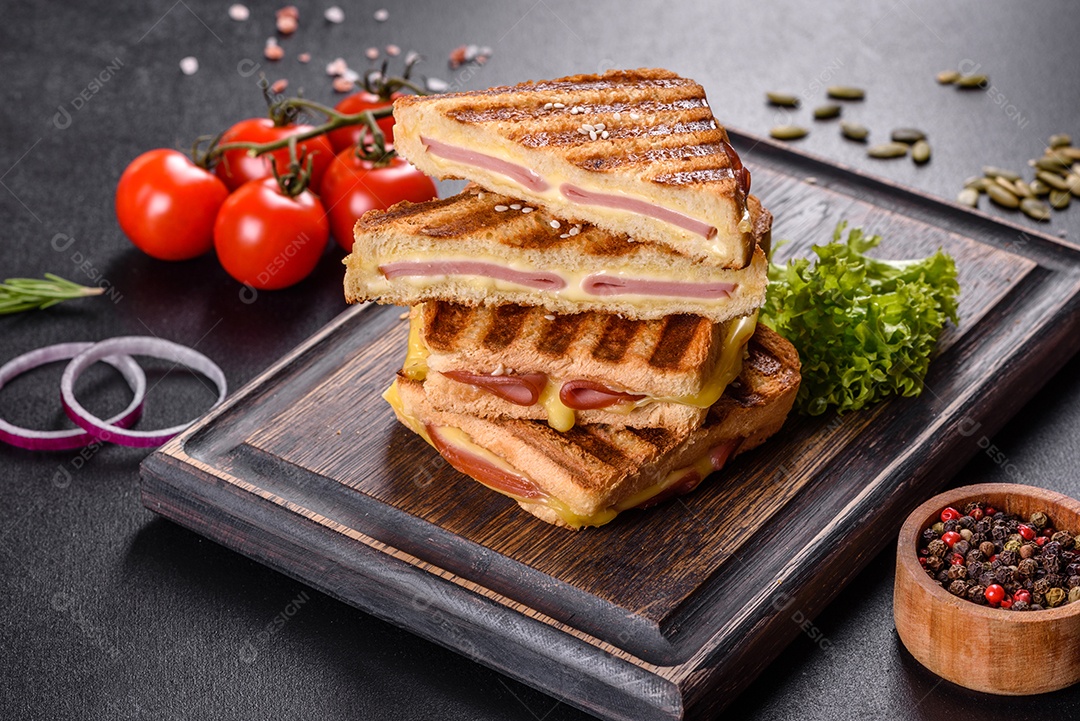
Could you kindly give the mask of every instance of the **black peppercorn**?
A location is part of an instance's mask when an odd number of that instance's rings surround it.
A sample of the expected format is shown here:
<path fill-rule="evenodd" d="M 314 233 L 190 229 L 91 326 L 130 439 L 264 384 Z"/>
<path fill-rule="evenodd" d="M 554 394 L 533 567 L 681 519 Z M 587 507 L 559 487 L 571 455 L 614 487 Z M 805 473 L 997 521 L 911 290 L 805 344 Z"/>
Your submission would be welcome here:
<path fill-rule="evenodd" d="M 1066 586 L 1071 589 L 1080 587 L 1080 575 L 1074 575 L 1067 578 Z"/>
<path fill-rule="evenodd" d="M 955 543 L 952 548 L 952 552 L 964 555 L 970 550 L 970 545 L 968 541 L 964 540 L 960 540 Z"/>
<path fill-rule="evenodd" d="M 1045 595 L 1045 593 L 1053 586 L 1044 578 L 1040 578 L 1034 582 L 1033 587 L 1033 591 L 1037 594 Z"/>
<path fill-rule="evenodd" d="M 968 571 L 966 567 L 962 565 L 951 565 L 947 571 L 948 577 L 953 580 L 962 580 L 968 578 Z"/>
<path fill-rule="evenodd" d="M 976 548 L 967 552 L 965 559 L 966 563 L 969 565 L 973 563 L 981 563 L 984 558 L 982 551 Z"/>
<path fill-rule="evenodd" d="M 934 540 L 938 538 L 938 534 L 934 532 L 932 528 L 927 528 L 922 532 L 921 537 L 924 544 L 927 544 Z"/>
<path fill-rule="evenodd" d="M 1022 600 L 1017 600 L 1019 601 L 1014 601 L 1011 610 L 1016 611 L 1026 611 L 1030 610 L 1030 605 L 1026 602 Z"/>
<path fill-rule="evenodd" d="M 1034 528 L 1035 530 L 1040 531 L 1048 525 L 1049 525 L 1049 520 L 1046 514 L 1042 512 L 1034 512 L 1029 516 L 1028 525 Z"/>
<path fill-rule="evenodd" d="M 1042 551 L 1042 555 L 1045 557 L 1052 556 L 1056 558 L 1061 556 L 1062 548 L 1061 544 L 1053 541 L 1050 541 L 1043 546 Z"/>
<path fill-rule="evenodd" d="M 968 588 L 968 584 L 962 580 L 953 580 L 948 586 L 948 591 L 954 595 L 962 597 L 966 595 Z"/>
<path fill-rule="evenodd" d="M 996 524 L 991 530 L 991 536 L 995 541 L 1002 542 L 1008 537 L 1009 533 L 1005 526 L 1001 524 Z"/>
<path fill-rule="evenodd" d="M 951 520 L 944 522 L 943 529 L 944 532 L 956 531 L 960 528 L 957 519 L 951 519 Z"/>
<path fill-rule="evenodd" d="M 999 559 L 1005 566 L 1016 566 L 1020 559 L 1018 551 L 1004 550 L 999 555 Z"/>
<path fill-rule="evenodd" d="M 989 533 L 992 527 L 990 521 L 985 518 L 976 523 L 975 529 L 976 533 L 979 533 L 985 535 Z"/>
<path fill-rule="evenodd" d="M 1038 562 L 1035 559 L 1027 559 L 1021 560 L 1017 567 L 1017 572 L 1019 576 L 1026 578 L 1031 578 L 1035 576 L 1039 568 Z"/>
<path fill-rule="evenodd" d="M 995 544 L 990 541 L 985 541 L 980 545 L 980 549 L 984 556 L 988 559 L 996 554 L 997 550 Z"/>
<path fill-rule="evenodd" d="M 980 585 L 987 587 L 996 583 L 997 582 L 992 573 L 984 572 L 977 580 Z"/>
<path fill-rule="evenodd" d="M 981 584 L 976 584 L 968 587 L 967 594 L 967 598 L 971 601 L 978 603 L 982 605 L 988 605 L 985 596 L 986 586 Z"/>
<path fill-rule="evenodd" d="M 958 519 L 957 520 L 958 525 L 963 529 L 969 529 L 973 530 L 976 524 L 976 520 L 969 515 L 965 515 Z"/>
<path fill-rule="evenodd" d="M 948 545 L 939 539 L 935 539 L 928 544 L 928 551 L 931 557 L 944 557 L 948 550 Z"/>
<path fill-rule="evenodd" d="M 1073 548 L 1074 542 L 1073 536 L 1069 532 L 1063 531 L 1057 531 L 1052 535 L 1051 539 L 1053 543 L 1057 543 L 1065 551 L 1071 550 Z"/>
<path fill-rule="evenodd" d="M 1005 586 L 1013 584 L 1016 579 L 1016 566 L 1002 566 L 994 574 L 1001 585 Z"/>

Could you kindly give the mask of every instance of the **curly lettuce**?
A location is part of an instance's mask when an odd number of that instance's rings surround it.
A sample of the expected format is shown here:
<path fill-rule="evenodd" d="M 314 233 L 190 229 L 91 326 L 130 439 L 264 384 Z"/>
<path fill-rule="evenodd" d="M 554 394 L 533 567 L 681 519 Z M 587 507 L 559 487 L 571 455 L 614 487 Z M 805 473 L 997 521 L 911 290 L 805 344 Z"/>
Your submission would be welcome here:
<path fill-rule="evenodd" d="M 792 343 L 798 351 L 802 364 L 802 381 L 795 405 L 807 415 L 820 415 L 833 406 L 840 412 L 859 409 L 892 395 L 916 396 L 921 393 L 931 354 L 947 320 L 958 325 L 957 300 L 960 291 L 954 260 L 942 250 L 923 260 L 889 261 L 867 257 L 864 252 L 879 245 L 881 238 L 853 228 L 842 242 L 847 221 L 838 224 L 831 244 L 812 247 L 817 263 L 805 258 L 789 260 L 786 266 L 770 263 L 768 295 L 760 319 Z"/>

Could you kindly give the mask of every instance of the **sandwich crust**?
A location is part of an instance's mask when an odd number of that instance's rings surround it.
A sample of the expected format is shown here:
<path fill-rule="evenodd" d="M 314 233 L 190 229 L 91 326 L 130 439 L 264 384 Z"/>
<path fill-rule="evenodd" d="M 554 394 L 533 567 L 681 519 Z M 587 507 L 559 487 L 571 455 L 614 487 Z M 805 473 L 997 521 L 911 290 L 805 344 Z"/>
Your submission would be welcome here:
<path fill-rule="evenodd" d="M 736 442 L 735 454 L 751 450 L 780 429 L 792 406 L 799 386 L 799 358 L 791 344 L 761 324 L 748 345 L 749 354 L 738 380 L 709 411 L 703 427 L 685 434 L 666 429 L 631 429 L 600 425 L 578 425 L 566 433 L 559 433 L 541 422 L 525 420 L 493 420 L 438 410 L 428 401 L 423 382 L 410 380 L 400 373 L 397 382 L 402 411 L 394 409 L 403 423 L 417 422 L 425 426 L 457 428 L 466 433 L 473 442 L 520 470 L 541 490 L 583 517 L 591 517 L 658 483 L 674 470 L 689 467 L 721 443 Z M 518 501 L 525 510 L 550 523 L 565 525 L 560 515 L 542 502 Z"/>
<path fill-rule="evenodd" d="M 700 85 L 664 69 L 621 70 L 434 96 L 405 96 L 395 100 L 395 148 L 421 171 L 439 178 L 467 178 L 491 190 L 546 206 L 561 220 L 590 223 L 638 241 L 651 239 L 698 261 L 725 268 L 746 268 L 754 251 L 753 227 L 746 214 L 750 180 L 724 129 L 715 119 Z M 642 210 L 587 199 L 574 189 L 634 200 L 675 213 L 713 230 L 712 234 Z M 474 155 L 453 158 L 433 142 Z M 508 167 L 518 175 L 533 173 L 532 182 L 505 173 Z"/>
<path fill-rule="evenodd" d="M 453 197 L 417 204 L 402 202 L 384 211 L 369 211 L 356 223 L 354 251 L 346 258 L 345 295 L 349 303 L 368 300 L 407 306 L 438 299 L 472 306 L 526 305 L 544 307 L 549 313 L 568 314 L 592 311 L 616 313 L 635 320 L 657 320 L 673 314 L 696 314 L 718 323 L 747 314 L 763 305 L 767 283 L 767 264 L 764 249 L 768 247 L 772 218 L 753 195 L 747 199 L 757 247 L 750 266 L 740 270 L 726 270 L 698 262 L 663 245 L 650 242 L 628 242 L 629 238 L 588 224 L 573 225 L 558 220 L 541 206 L 523 214 L 521 201 L 473 187 Z M 557 273 L 568 279 L 568 288 L 558 292 L 497 282 L 490 279 L 451 274 L 418 281 L 409 277 L 387 278 L 382 268 L 397 261 L 473 259 L 528 272 Z M 734 283 L 728 297 L 704 298 L 623 294 L 593 295 L 581 292 L 579 285 L 583 277 L 620 272 L 627 277 L 699 284 Z"/>

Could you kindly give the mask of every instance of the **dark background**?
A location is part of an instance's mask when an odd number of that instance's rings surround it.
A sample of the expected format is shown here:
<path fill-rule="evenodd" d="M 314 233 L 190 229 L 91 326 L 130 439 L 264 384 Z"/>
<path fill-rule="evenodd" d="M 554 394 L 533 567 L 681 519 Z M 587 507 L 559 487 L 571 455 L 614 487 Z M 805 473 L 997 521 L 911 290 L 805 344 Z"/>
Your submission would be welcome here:
<path fill-rule="evenodd" d="M 580 2 L 569 0 L 475 3 L 413 2 L 391 5 L 388 23 L 373 22 L 375 4 L 345 5 L 346 23 L 327 25 L 321 4 L 300 1 L 301 27 L 278 64 L 260 57 L 277 5 L 255 6 L 247 23 L 228 20 L 226 1 L 4 3 L 0 34 L 4 101 L 0 106 L 0 278 L 53 272 L 86 284 L 108 281 L 115 295 L 0 319 L 0 362 L 49 343 L 145 333 L 196 346 L 221 364 L 234 390 L 342 311 L 340 251 L 329 250 L 314 276 L 295 288 L 241 303 L 238 286 L 210 257 L 174 265 L 151 260 L 127 244 L 113 215 L 113 190 L 124 165 L 150 147 L 187 148 L 194 138 L 263 111 L 254 77 L 237 72 L 246 57 L 316 100 L 333 101 L 325 64 L 340 55 L 362 70 L 364 48 L 395 43 L 429 58 L 420 69 L 464 89 L 622 66 L 664 66 L 701 81 L 721 122 L 762 135 L 785 117 L 763 101 L 765 90 L 793 91 L 805 100 L 793 119 L 814 129 L 799 147 L 949 199 L 985 163 L 1023 170 L 1055 131 L 1080 135 L 1080 89 L 1074 60 L 1080 17 L 1066 0 L 1038 3 L 958 1 L 858 3 Z M 147 451 L 110 447 L 78 452 L 34 453 L 4 447 L 0 449 L 0 718 L 582 718 L 576 710 L 298 584 L 158 518 L 139 505 L 137 467 Z M 917 665 L 897 641 L 891 611 L 893 549 L 888 549 L 815 622 L 831 643 L 826 651 L 802 636 L 729 708 L 732 718 L 939 718 L 964 719 L 1077 718 L 1080 688 L 1032 700 L 982 697 L 940 681 Z M 978 456 L 953 482 L 1019 481 L 1079 496 L 1080 364 L 1074 359 L 994 440 L 1008 462 Z M 928 132 L 935 154 L 929 166 L 868 160 L 863 147 L 841 139 L 835 123 L 812 123 L 810 112 L 830 82 L 867 87 L 868 99 L 844 112 L 869 126 L 878 142 L 895 126 L 916 125 Z M 162 363 L 147 362 L 153 389 L 143 427 L 171 425 L 205 412 L 213 398 L 198 378 Z M 13 381 L 0 395 L 0 411 L 9 421 L 44 428 L 66 424 L 57 402 L 60 363 Z M 78 386 L 83 403 L 104 416 L 129 399 L 113 372 L 96 366 Z M 990 74 L 991 91 L 964 93 L 934 83 L 937 70 L 960 67 Z M 450 72 L 445 61 L 452 47 L 469 43 L 493 47 L 487 66 Z M 1038 227 L 1080 243 L 1080 209 L 1075 208 Z M 273 636 L 257 635 L 292 603 L 298 612 Z M 182 76 L 178 61 L 195 54 L 202 66 L 195 76 Z M 109 77 L 81 103 L 80 96 L 102 72 Z M 308 66 L 295 61 L 305 49 L 314 57 Z"/>

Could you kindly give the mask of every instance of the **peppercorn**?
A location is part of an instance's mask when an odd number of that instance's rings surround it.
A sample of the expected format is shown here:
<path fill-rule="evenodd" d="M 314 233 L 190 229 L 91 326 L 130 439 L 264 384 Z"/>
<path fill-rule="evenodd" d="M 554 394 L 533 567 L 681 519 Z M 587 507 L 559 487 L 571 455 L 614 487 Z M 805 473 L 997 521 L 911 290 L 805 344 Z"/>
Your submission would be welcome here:
<path fill-rule="evenodd" d="M 1040 578 L 1033 583 L 1033 593 L 1038 594 L 1045 595 L 1052 586 L 1045 578 Z"/>
<path fill-rule="evenodd" d="M 989 519 L 983 518 L 977 522 L 975 529 L 977 533 L 987 534 L 991 532 L 992 525 Z"/>
<path fill-rule="evenodd" d="M 983 510 L 980 508 L 973 508 L 970 512 L 970 516 L 977 522 L 983 518 L 984 514 Z"/>
<path fill-rule="evenodd" d="M 969 551 L 966 555 L 965 560 L 968 565 L 975 563 L 981 563 L 985 557 L 980 549 L 976 548 Z"/>
<path fill-rule="evenodd" d="M 1052 535 L 1051 540 L 1056 543 L 1065 551 L 1073 550 L 1074 542 L 1073 536 L 1069 532 L 1063 531 L 1057 531 Z"/>
<path fill-rule="evenodd" d="M 960 512 L 956 509 L 952 507 L 947 507 L 941 511 L 940 516 L 941 521 L 946 522 L 957 519 L 961 516 Z"/>
<path fill-rule="evenodd" d="M 956 519 L 951 519 L 943 522 L 943 532 L 954 532 L 959 529 L 959 525 Z"/>
<path fill-rule="evenodd" d="M 1049 590 L 1046 594 L 1046 604 L 1052 608 L 1060 606 L 1065 602 L 1068 596 L 1067 592 L 1058 586 Z"/>
<path fill-rule="evenodd" d="M 963 565 L 952 565 L 948 568 L 947 573 L 948 577 L 953 580 L 960 580 L 967 579 L 968 575 L 967 567 Z"/>
<path fill-rule="evenodd" d="M 1035 554 L 1036 550 L 1036 546 L 1032 544 L 1024 544 L 1019 551 L 1020 556 L 1024 559 L 1028 559 L 1032 558 Z"/>
<path fill-rule="evenodd" d="M 963 580 L 953 580 L 948 586 L 948 590 L 951 594 L 962 597 L 966 595 L 968 588 L 968 584 Z"/>
<path fill-rule="evenodd" d="M 1026 603 L 1031 601 L 1031 595 L 1030 591 L 1024 589 L 1020 589 L 1014 593 L 1014 600 L 1018 601 L 1022 601 Z"/>
<path fill-rule="evenodd" d="M 996 547 L 994 543 L 990 541 L 985 541 L 980 545 L 980 549 L 984 556 L 988 559 L 996 553 Z"/>
<path fill-rule="evenodd" d="M 1034 528 L 1020 523 L 1018 526 L 1018 533 L 1023 539 L 1027 541 L 1033 540 L 1037 534 Z"/>
<path fill-rule="evenodd" d="M 1072 603 L 1080 601 L 1080 587 L 1074 587 L 1070 589 L 1068 597 L 1068 602 Z"/>
<path fill-rule="evenodd" d="M 1072 563 L 1067 566 L 1066 571 L 1067 575 L 1071 576 L 1074 575 L 1080 575 L 1080 563 Z"/>
<path fill-rule="evenodd" d="M 1080 535 L 1077 535 L 1074 539 L 1074 547 L 1079 548 L 1080 548 Z"/>
<path fill-rule="evenodd" d="M 959 532 L 964 541 L 970 543 L 974 535 L 973 531 L 968 528 L 960 528 Z M 1071 536 L 1069 540 L 1071 541 Z"/>
<path fill-rule="evenodd" d="M 991 530 L 991 536 L 995 541 L 1004 542 L 1007 538 L 1009 534 L 1008 531 L 1003 524 L 996 524 Z"/>
<path fill-rule="evenodd" d="M 987 586 L 977 583 L 968 586 L 966 596 L 968 600 L 982 605 L 986 605 L 985 592 Z"/>
<path fill-rule="evenodd" d="M 922 532 L 921 537 L 923 544 L 928 543 L 932 541 L 939 536 L 931 528 L 927 528 Z"/>
<path fill-rule="evenodd" d="M 937 557 L 943 557 L 948 551 L 948 547 L 945 542 L 939 539 L 935 539 L 928 544 L 927 549 L 930 556 Z"/>
<path fill-rule="evenodd" d="M 1005 591 L 1000 585 L 992 584 L 986 588 L 986 590 L 984 594 L 987 601 L 992 605 L 998 605 L 1005 597 Z"/>
<path fill-rule="evenodd" d="M 1009 585 L 1014 583 L 1016 579 L 1016 566 L 1002 566 L 994 574 L 998 581 L 1002 585 Z"/>
<path fill-rule="evenodd" d="M 1032 595 L 1032 599 L 1031 604 L 1034 610 L 1038 610 L 1034 607 L 1038 607 L 1039 610 L 1044 606 L 1045 602 L 1045 595 L 1041 593 L 1033 592 Z"/>
<path fill-rule="evenodd" d="M 942 570 L 938 572 L 936 576 L 936 580 L 937 580 L 943 584 L 947 583 L 950 579 L 948 577 L 947 571 L 947 567 Z"/>
<path fill-rule="evenodd" d="M 962 540 L 961 536 L 954 531 L 947 531 L 942 535 L 941 539 L 945 544 L 951 548 L 958 542 Z"/>
<path fill-rule="evenodd" d="M 1019 553 L 1014 550 L 1006 550 L 999 554 L 999 559 L 1005 566 L 1016 566 L 1019 561 Z"/>
<path fill-rule="evenodd" d="M 1033 559 L 1029 558 L 1021 561 L 1017 567 L 1017 574 L 1022 577 L 1027 578 L 1031 578 L 1035 576 L 1039 568 L 1038 562 Z"/>
<path fill-rule="evenodd" d="M 1028 523 L 1030 526 L 1037 530 L 1041 530 L 1049 524 L 1049 520 L 1046 514 L 1042 512 L 1034 512 L 1029 516 Z"/>
<path fill-rule="evenodd" d="M 944 531 L 944 524 L 939 521 L 932 524 L 931 528 L 936 534 L 940 536 Z"/>
<path fill-rule="evenodd" d="M 1069 589 L 1080 587 L 1080 575 L 1073 575 L 1067 578 L 1066 585 Z"/>
<path fill-rule="evenodd" d="M 1021 600 L 1014 600 L 1011 610 L 1016 611 L 1027 611 L 1031 609 L 1029 602 Z"/>
<path fill-rule="evenodd" d="M 1059 557 L 1062 552 L 1061 544 L 1053 541 L 1049 541 L 1043 546 L 1042 551 L 1043 558 L 1051 556 L 1055 557 Z"/>
<path fill-rule="evenodd" d="M 952 545 L 952 551 L 958 554 L 965 555 L 970 550 L 970 546 L 969 541 L 961 539 Z"/>
<path fill-rule="evenodd" d="M 976 524 L 976 520 L 969 515 L 965 515 L 957 519 L 957 523 L 961 529 L 969 530 L 973 530 Z"/>

